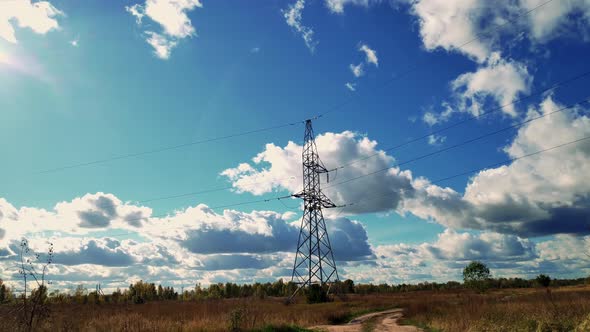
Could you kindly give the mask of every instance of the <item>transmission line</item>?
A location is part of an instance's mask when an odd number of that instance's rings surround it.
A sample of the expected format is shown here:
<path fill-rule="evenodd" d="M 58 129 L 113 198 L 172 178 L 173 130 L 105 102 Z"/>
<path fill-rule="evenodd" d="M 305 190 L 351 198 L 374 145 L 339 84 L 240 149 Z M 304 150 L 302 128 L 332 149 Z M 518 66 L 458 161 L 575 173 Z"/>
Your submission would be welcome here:
<path fill-rule="evenodd" d="M 234 134 L 197 141 L 129 154 L 66 166 L 41 171 L 38 173 L 48 173 L 73 168 L 103 163 L 111 161 L 123 159 L 177 149 L 189 146 L 232 138 L 296 125 L 306 121 L 298 121 Z M 385 150 L 389 151 L 452 128 L 466 122 L 497 111 L 503 108 L 534 96 L 554 89 L 561 85 L 563 85 L 587 76 L 590 72 L 585 73 L 555 84 L 551 87 L 529 96 L 491 110 L 469 119 L 463 120 L 410 141 Z M 505 128 L 456 145 L 421 156 L 393 166 L 338 183 L 327 187 L 328 188 L 353 181 L 359 178 L 379 173 L 388 169 L 428 157 L 478 140 L 521 125 L 532 120 L 528 120 L 523 123 Z M 477 40 L 484 35 L 508 25 L 553 1 L 554 0 L 548 0 L 517 16 L 513 19 L 507 21 L 487 31 L 476 34 L 476 37 L 462 44 L 456 48 L 460 49 Z M 219 188 L 208 189 L 200 191 L 175 195 L 145 200 L 139 202 L 149 202 L 159 200 L 183 197 L 204 193 L 232 189 L 233 185 Z M 283 199 L 290 196 L 281 197 L 224 205 L 217 207 L 211 207 L 211 209 L 238 206 Z M 318 119 L 340 108 L 351 100 L 348 100 L 335 106 L 324 112 L 319 114 L 311 119 Z M 357 162 L 361 160 L 365 160 L 375 155 L 373 155 L 359 159 L 331 170 L 329 171 L 340 169 Z M 414 69 L 411 69 L 385 83 L 384 86 L 408 73 Z M 141 220 L 146 218 L 139 218 L 136 220 Z"/>
<path fill-rule="evenodd" d="M 479 168 L 473 169 L 459 173 L 435 180 L 430 182 L 430 184 L 436 184 L 450 180 L 459 177 L 479 172 L 495 167 L 507 164 L 516 161 L 541 154 L 555 150 L 560 148 L 578 143 L 585 141 L 590 140 L 590 136 L 586 136 L 572 141 L 565 142 L 548 148 L 543 149 L 530 153 L 506 159 L 500 162 L 493 163 Z M 394 193 L 390 193 L 379 195 L 373 195 L 362 199 L 355 202 L 349 203 L 342 205 L 342 209 L 349 206 L 358 205 L 359 203 L 381 197 L 385 197 L 399 194 L 396 192 Z M 340 211 L 341 214 L 343 210 Z"/>
<path fill-rule="evenodd" d="M 509 129 L 518 127 L 549 115 L 569 109 L 579 105 L 583 103 L 590 102 L 590 98 L 581 102 L 535 117 L 512 126 L 503 128 L 499 130 L 466 141 L 445 149 L 439 150 L 429 154 L 417 157 L 390 167 L 342 181 L 326 188 L 334 187 L 360 178 L 373 175 L 388 169 L 433 155 L 447 151 L 452 148 L 467 144 L 475 141 Z M 507 159 L 501 162 L 490 164 L 482 168 L 478 168 L 439 179 L 431 182 L 431 184 L 435 184 L 468 174 L 473 173 L 515 161 L 544 153 L 566 146 L 590 139 L 590 135 L 579 139 L 567 142 L 554 146 L 519 156 Z M 206 207 L 212 210 L 222 208 L 240 206 L 275 201 L 279 201 L 292 197 L 292 195 L 276 197 L 265 199 L 255 200 L 210 207 Z M 144 219 L 174 217 L 167 214 L 159 215 L 146 217 L 129 219 L 123 219 L 126 221 L 140 221 Z M 105 237 L 116 237 L 134 234 L 139 235 L 137 231 L 120 233 L 106 235 Z M 367 199 L 342 205 L 341 208 L 358 204 Z M 169 228 L 167 230 L 176 229 L 186 229 L 186 226 L 179 226 L 181 227 Z M 379 197 L 391 195 L 394 193 L 383 195 Z M 344 211 L 342 209 L 338 215 Z"/>
<path fill-rule="evenodd" d="M 261 203 L 265 203 L 287 199 L 293 197 L 290 195 L 286 195 L 284 196 L 275 197 L 264 199 L 254 200 L 235 203 L 215 206 L 206 206 L 207 209 L 215 210 L 218 209 L 233 207 L 256 204 Z M 165 218 L 174 218 L 175 216 L 168 213 L 164 213 L 162 214 L 158 214 L 146 217 L 128 218 L 121 217 L 121 219 L 127 222 L 140 221 L 152 218 L 164 219 Z M 118 233 L 106 235 L 105 237 L 115 237 L 136 234 L 141 236 L 142 235 L 135 231 L 128 232 Z M 166 230 L 170 230 L 183 229 L 187 226 L 181 226 L 179 227 L 166 228 Z M 104 205 L 102 206 L 99 205 L 99 207 L 104 207 Z"/>
<path fill-rule="evenodd" d="M 480 172 L 488 169 L 520 160 L 545 153 L 585 141 L 590 140 L 590 136 L 584 136 L 584 137 L 571 141 L 566 142 L 533 152 L 514 157 L 498 162 L 486 165 L 486 166 L 466 171 L 435 180 L 429 183 L 436 184 L 469 174 Z M 341 209 L 337 215 L 339 215 L 343 212 L 345 207 L 353 206 L 368 200 L 380 197 L 385 197 L 397 194 L 398 193 L 390 193 L 382 195 L 373 195 L 354 202 L 349 202 L 338 207 Z M 142 235 L 137 232 L 127 232 L 125 233 L 119 233 L 107 235 L 103 237 L 116 237 L 134 234 Z M 158 215 L 140 219 L 144 219 L 165 217 L 169 215 L 157 216 Z M 179 226 L 181 227 L 168 228 L 168 230 L 173 229 L 185 229 L 187 226 Z M 275 199 L 284 199 L 291 196 L 276 197 Z M 267 202 L 271 200 L 259 200 L 258 202 Z M 253 204 L 256 202 L 249 202 L 249 204 Z M 9 281 L 12 279 L 5 279 L 5 281 Z"/>
<path fill-rule="evenodd" d="M 170 195 L 166 196 L 156 197 L 149 199 L 141 200 L 137 203 L 144 203 L 163 200 L 179 198 L 187 197 L 207 193 L 236 189 L 235 185 L 230 185 L 228 186 L 220 187 L 184 193 Z M 258 181 L 254 181 L 246 184 L 241 184 L 240 187 L 249 187 L 259 185 Z M 274 179 L 271 181 L 275 181 L 290 180 L 296 178 L 295 176 L 286 177 L 282 178 Z"/>
<path fill-rule="evenodd" d="M 515 105 L 536 96 L 542 95 L 546 93 L 573 82 L 589 76 L 590 74 L 590 70 L 555 83 L 549 87 L 533 93 L 506 104 L 492 108 L 489 110 L 476 115 L 473 115 L 466 119 L 461 120 L 444 127 L 429 132 L 429 133 L 391 147 L 381 150 L 387 152 L 392 151 L 440 133 L 451 129 L 463 124 L 500 111 L 507 107 Z M 330 172 L 335 171 L 379 155 L 382 152 L 377 152 L 367 156 L 355 159 L 347 163 L 332 169 L 330 169 Z"/>
<path fill-rule="evenodd" d="M 378 174 L 387 170 L 436 155 L 480 140 L 508 130 L 520 127 L 526 124 L 556 113 L 562 112 L 581 105 L 590 102 L 590 98 L 577 103 L 563 107 L 557 110 L 540 115 L 510 126 L 485 134 L 479 136 L 433 152 L 419 156 L 413 158 L 369 173 L 356 176 L 326 187 L 327 189 L 351 182 L 362 178 Z M 292 197 L 292 195 L 286 195 L 284 196 L 276 197 L 265 199 L 247 201 L 210 207 L 207 208 L 214 210 L 217 209 L 263 203 L 274 201 L 278 201 Z M 513 158 L 508 160 L 516 160 L 558 148 L 567 145 L 576 143 L 587 138 L 566 143 L 544 150 L 517 158 Z M 140 221 L 149 218 L 162 218 L 169 217 L 169 214 L 163 214 L 154 216 L 129 219 L 124 219 L 127 221 Z M 450 178 L 444 178 L 431 183 L 447 180 Z M 454 178 L 465 174 L 463 173 L 453 176 Z M 124 235 L 133 234 L 134 232 L 121 234 Z"/>
<path fill-rule="evenodd" d="M 500 129 L 453 145 L 442 149 L 419 156 L 413 158 L 375 171 L 348 179 L 326 187 L 324 188 L 327 189 L 347 183 L 366 177 L 378 174 L 387 170 L 407 164 L 451 150 L 483 139 L 508 130 L 520 127 L 526 124 L 556 113 L 590 102 L 590 98 L 551 112 L 545 113 L 536 117 L 528 119 L 513 125 L 505 127 Z"/>
<path fill-rule="evenodd" d="M 451 129 L 465 123 L 482 117 L 502 110 L 506 107 L 520 103 L 531 98 L 548 92 L 586 77 L 590 75 L 590 70 L 555 83 L 549 87 L 538 91 L 504 105 L 499 106 L 482 113 L 454 123 L 448 126 L 432 131 L 427 134 L 411 140 L 383 150 L 387 152 L 398 149 L 402 147 L 427 138 L 431 136 Z M 509 20 L 497 26 L 490 31 L 482 32 L 478 33 L 473 39 L 467 41 L 459 46 L 458 50 L 477 40 L 486 34 L 501 28 L 542 7 L 554 0 L 548 0 L 519 15 L 511 20 Z M 227 186 L 218 188 L 161 197 L 140 201 L 141 203 L 176 198 L 186 197 L 200 194 L 233 189 L 235 186 Z M 337 110 L 352 101 L 357 96 L 355 95 L 350 98 L 332 107 L 326 111 L 315 116 L 312 120 L 317 119 Z M 368 156 L 353 160 L 345 164 L 329 170 L 329 172 L 332 172 L 379 155 L 382 152 L 377 152 Z M 385 86 L 397 79 L 402 77 L 398 76 L 385 83 L 383 86 Z M 409 73 L 405 72 L 402 76 Z"/>
<path fill-rule="evenodd" d="M 251 134 L 274 130 L 304 123 L 304 121 L 298 121 L 283 124 L 246 131 L 228 135 L 215 137 L 176 145 L 172 145 L 150 150 L 140 152 L 125 154 L 109 158 L 99 159 L 93 161 L 77 163 L 70 165 L 43 170 L 36 172 L 39 174 L 50 173 L 68 169 L 105 163 L 113 161 L 163 152 L 206 143 L 244 136 Z"/>
<path fill-rule="evenodd" d="M 544 149 L 536 151 L 535 152 L 507 159 L 501 162 L 490 164 L 484 167 L 485 168 L 474 169 L 461 173 L 450 176 L 443 178 L 438 179 L 430 183 L 434 184 L 446 181 L 462 176 L 469 174 L 476 173 L 476 172 L 506 164 L 512 162 L 522 159 L 540 154 L 560 148 L 566 146 L 581 142 L 590 139 L 590 135 L 582 138 L 564 143 Z"/>
<path fill-rule="evenodd" d="M 566 142 L 530 153 L 510 158 L 503 161 L 486 165 L 486 166 L 466 171 L 432 181 L 431 184 L 436 184 L 469 174 L 471 174 L 519 160 L 542 154 L 551 151 L 567 146 L 575 144 L 584 141 L 590 140 L 590 136 L 586 136 L 578 139 Z M 395 192 L 383 195 L 376 195 L 359 200 L 354 202 L 350 202 L 339 206 L 341 209 L 358 204 L 364 201 L 378 197 L 384 197 L 396 194 Z M 287 196 L 277 197 L 269 199 L 237 203 L 241 205 L 265 202 L 289 198 L 292 196 Z M 116 237 L 134 234 L 135 235 L 140 235 L 137 230 L 132 232 L 118 233 L 106 235 L 103 237 Z M 156 218 L 175 217 L 168 214 L 161 215 L 157 215 L 135 219 L 136 221 L 145 219 Z M 181 226 L 179 227 L 167 228 L 167 230 L 182 229 L 186 229 L 188 226 Z M 218 206 L 216 207 L 210 207 L 210 209 L 221 208 Z M 344 211 L 341 210 L 338 215 L 339 215 Z M 225 205 L 225 207 L 233 205 Z"/>
<path fill-rule="evenodd" d="M 167 146 L 155 149 L 132 153 L 124 154 L 113 157 L 100 159 L 47 169 L 35 172 L 38 174 L 44 174 L 56 172 L 69 169 L 99 164 L 146 155 L 183 148 L 185 147 L 223 140 L 247 135 L 292 126 L 306 122 L 303 120 L 253 130 L 201 140 L 180 144 Z M 457 49 L 460 49 L 479 39 L 483 36 L 501 28 L 523 17 L 553 1 L 549 0 L 536 6 L 529 10 L 518 15 L 514 18 L 508 20 L 502 24 L 496 26 L 487 31 L 478 33 L 474 38 L 460 45 Z M 357 96 L 352 97 L 342 102 L 331 107 L 326 111 L 311 118 L 312 120 L 320 118 L 339 109 L 353 100 Z M 387 81 L 380 87 L 384 87 L 418 68 L 415 64 L 414 67 L 395 77 Z"/>
<path fill-rule="evenodd" d="M 430 132 L 429 133 L 416 138 L 382 150 L 374 153 L 367 156 L 353 159 L 339 166 L 329 169 L 329 172 L 334 172 L 352 165 L 379 155 L 383 152 L 389 152 L 427 138 L 431 136 L 451 129 L 463 124 L 500 111 L 506 107 L 520 103 L 533 97 L 541 95 L 567 85 L 576 81 L 590 76 L 590 70 L 556 82 L 549 87 L 533 93 L 509 103 L 500 106 L 494 107 L 477 115 L 458 121 L 447 126 Z M 202 194 L 235 189 L 236 187 L 232 185 L 219 187 L 163 196 L 137 201 L 143 203 L 194 196 Z M 240 185 L 240 187 L 249 187 L 258 185 L 257 181 Z M 295 178 L 292 176 L 278 179 L 273 179 L 273 181 L 281 181 Z M 318 118 L 323 115 L 319 115 L 313 118 Z"/>

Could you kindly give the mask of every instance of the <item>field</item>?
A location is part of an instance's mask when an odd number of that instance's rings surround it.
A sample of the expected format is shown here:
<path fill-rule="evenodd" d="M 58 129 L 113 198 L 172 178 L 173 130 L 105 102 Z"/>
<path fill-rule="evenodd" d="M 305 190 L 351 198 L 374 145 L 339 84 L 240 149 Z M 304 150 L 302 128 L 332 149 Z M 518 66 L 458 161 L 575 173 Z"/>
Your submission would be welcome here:
<path fill-rule="evenodd" d="M 318 304 L 306 304 L 302 298 L 295 304 L 285 305 L 282 298 L 271 298 L 257 299 L 251 298 L 190 301 L 156 301 L 143 304 L 51 304 L 49 317 L 39 324 L 37 330 L 49 331 L 226 331 L 233 328 L 248 331 L 297 331 L 307 327 L 325 324 L 341 324 L 363 313 L 401 307 L 404 311 L 404 323 L 435 331 L 590 331 L 590 286 L 571 286 L 550 289 L 514 289 L 492 290 L 482 294 L 466 290 L 420 291 L 402 293 L 361 295 L 351 294 L 342 299 L 336 298 L 333 302 Z M 15 307 L 4 304 L 0 309 L 0 330 L 13 332 L 16 328 L 9 312 Z M 371 326 L 367 325 L 364 330 L 370 330 Z"/>

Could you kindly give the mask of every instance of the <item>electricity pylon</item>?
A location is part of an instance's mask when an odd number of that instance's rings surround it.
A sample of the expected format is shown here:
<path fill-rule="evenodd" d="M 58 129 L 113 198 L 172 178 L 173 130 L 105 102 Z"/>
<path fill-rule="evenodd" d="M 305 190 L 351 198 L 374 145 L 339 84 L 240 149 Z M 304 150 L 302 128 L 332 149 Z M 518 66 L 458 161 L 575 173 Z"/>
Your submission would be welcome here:
<path fill-rule="evenodd" d="M 320 174 L 329 172 L 320 160 L 315 142 L 311 119 L 306 121 L 304 144 L 302 156 L 303 164 L 303 191 L 292 196 L 304 199 L 304 211 L 302 219 L 293 271 L 291 281 L 299 285 L 298 289 L 318 283 L 322 288 L 327 283 L 338 280 L 338 274 L 322 211 L 322 208 L 335 208 L 335 204 L 320 191 Z"/>

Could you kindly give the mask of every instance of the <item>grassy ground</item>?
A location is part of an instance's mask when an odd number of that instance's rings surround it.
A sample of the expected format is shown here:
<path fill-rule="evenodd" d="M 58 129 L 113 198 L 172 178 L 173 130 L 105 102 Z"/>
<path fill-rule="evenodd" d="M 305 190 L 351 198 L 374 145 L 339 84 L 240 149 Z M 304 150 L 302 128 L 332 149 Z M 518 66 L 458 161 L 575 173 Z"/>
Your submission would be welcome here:
<path fill-rule="evenodd" d="M 590 331 L 590 287 L 564 287 L 560 289 L 554 289 L 549 292 L 543 289 L 497 290 L 482 294 L 476 294 L 463 292 L 445 294 L 432 294 L 427 297 L 418 297 L 403 303 L 405 314 L 410 323 L 415 321 L 419 325 L 426 326 L 435 331 L 528 331 L 535 332 L 556 331 Z"/>
<path fill-rule="evenodd" d="M 429 291 L 376 295 L 350 295 L 347 299 L 321 304 L 305 304 L 303 300 L 288 306 L 283 304 L 282 299 L 232 299 L 191 302 L 168 301 L 154 302 L 138 305 L 89 305 L 64 304 L 52 306 L 50 316 L 37 330 L 52 331 L 227 331 L 233 327 L 251 331 L 305 331 L 302 327 L 325 324 L 344 323 L 354 317 L 371 311 L 396 307 L 404 308 L 407 322 L 426 327 L 432 331 L 569 331 L 590 331 L 590 287 L 564 287 L 559 289 L 554 289 L 549 293 L 542 289 L 497 290 L 481 294 L 465 291 Z M 15 331 L 10 319 L 0 319 L 0 331 Z M 0 317 L 5 318 L 10 306 L 0 306 Z M 365 330 L 370 331 L 372 326 L 368 323 Z"/>
<path fill-rule="evenodd" d="M 283 304 L 283 299 L 273 298 L 261 299 L 237 299 L 207 300 L 196 302 L 167 301 L 142 304 L 78 305 L 74 304 L 52 305 L 50 318 L 46 320 L 39 330 L 56 331 L 82 330 L 88 331 L 228 331 L 233 327 L 251 331 L 303 331 L 300 327 L 339 322 L 344 323 L 356 314 L 384 307 L 384 303 L 390 302 L 388 298 L 368 297 L 363 299 L 358 298 L 347 301 L 337 300 L 331 303 L 313 304 L 306 304 L 303 298 L 294 304 L 288 305 Z M 10 325 L 10 320 L 0 320 L 0 331 L 14 331 L 14 325 Z M 4 316 L 2 311 L 7 312 L 9 307 L 0 305 L 0 317 Z"/>

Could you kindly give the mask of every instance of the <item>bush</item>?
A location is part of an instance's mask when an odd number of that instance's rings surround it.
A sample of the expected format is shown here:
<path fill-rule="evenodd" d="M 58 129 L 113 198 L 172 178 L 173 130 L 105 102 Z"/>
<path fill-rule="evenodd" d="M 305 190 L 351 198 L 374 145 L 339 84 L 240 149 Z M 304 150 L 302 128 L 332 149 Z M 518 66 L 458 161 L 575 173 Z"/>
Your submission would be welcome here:
<path fill-rule="evenodd" d="M 578 332 L 590 331 L 590 314 L 576 327 L 575 331 Z"/>
<path fill-rule="evenodd" d="M 541 286 L 546 288 L 549 287 L 550 283 L 551 283 L 551 279 L 549 276 L 542 274 L 540 274 L 540 275 L 536 277 L 535 281 Z"/>
<path fill-rule="evenodd" d="M 0 279 L 0 304 L 10 302 L 12 298 L 12 296 L 11 289 L 9 288 L 4 284 L 3 283 L 2 279 Z"/>
<path fill-rule="evenodd" d="M 229 331 L 241 331 L 241 328 L 242 320 L 244 316 L 244 310 L 240 308 L 238 308 L 230 312 L 229 319 Z"/>
<path fill-rule="evenodd" d="M 310 304 L 315 303 L 321 303 L 328 302 L 328 299 L 327 292 L 324 288 L 317 284 L 313 284 L 306 290 L 307 302 L 308 303 Z"/>

